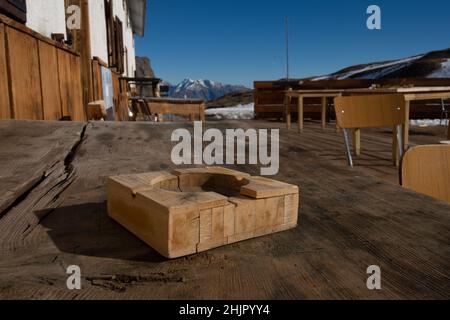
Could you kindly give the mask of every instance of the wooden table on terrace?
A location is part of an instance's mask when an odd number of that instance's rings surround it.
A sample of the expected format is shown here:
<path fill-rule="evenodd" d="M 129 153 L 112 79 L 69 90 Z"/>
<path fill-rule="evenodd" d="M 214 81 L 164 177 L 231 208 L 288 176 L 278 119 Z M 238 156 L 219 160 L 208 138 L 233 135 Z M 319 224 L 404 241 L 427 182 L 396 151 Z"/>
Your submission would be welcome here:
<path fill-rule="evenodd" d="M 158 122 L 164 122 L 164 115 L 170 114 L 171 115 L 177 115 L 187 117 L 192 121 L 198 120 L 201 121 L 205 121 L 205 101 L 198 99 L 188 99 L 166 98 L 157 98 L 137 97 L 130 99 L 134 102 L 144 101 L 150 113 L 158 116 Z"/>
<path fill-rule="evenodd" d="M 450 87 L 412 87 L 410 88 L 377 88 L 355 89 L 341 89 L 319 90 L 306 90 L 286 91 L 286 101 L 291 98 L 298 98 L 299 127 L 299 131 L 302 132 L 304 127 L 303 106 L 304 98 L 311 97 L 322 98 L 322 104 L 321 115 L 323 129 L 326 125 L 326 104 L 327 98 L 332 98 L 343 95 L 356 95 L 379 94 L 390 94 L 399 93 L 404 95 L 406 104 L 405 112 L 406 122 L 407 126 L 403 126 L 403 138 L 405 150 L 408 148 L 409 142 L 409 131 L 410 105 L 411 101 L 419 101 L 443 99 L 450 99 Z M 291 125 L 290 108 L 286 108 L 287 117 L 286 118 L 288 129 Z M 450 132 L 447 137 L 450 139 Z"/>
<path fill-rule="evenodd" d="M 299 185 L 301 192 L 301 207 L 299 211 L 299 226 L 293 230 L 227 246 L 189 257 L 168 261 L 107 217 L 105 183 L 107 176 L 169 169 L 175 167 L 170 160 L 173 145 L 171 135 L 176 128 L 193 129 L 193 125 L 185 123 L 78 123 L 5 121 L 0 123 L 0 206 L 0 298 L 63 299 L 242 299 L 399 299 L 450 299 L 450 205 L 413 192 L 347 167 L 344 161 L 331 161 L 321 152 L 327 139 L 339 140 L 338 136 L 332 137 L 333 129 L 326 133 L 310 128 L 303 136 L 283 129 L 280 134 L 280 173 L 273 178 Z M 229 128 L 281 128 L 282 124 L 256 121 L 205 123 L 205 128 L 215 127 L 223 132 Z M 82 291 L 68 291 L 66 268 L 71 265 L 79 265 L 82 273 Z M 369 291 L 366 286 L 367 268 L 372 265 L 380 265 L 382 274 L 382 290 Z M 229 167 L 255 175 L 259 173 L 259 168 L 247 164 Z M 381 140 L 371 135 L 372 147 L 379 147 Z M 383 141 L 387 146 L 391 139 L 386 136 Z M 330 142 L 330 151 L 337 142 Z"/>

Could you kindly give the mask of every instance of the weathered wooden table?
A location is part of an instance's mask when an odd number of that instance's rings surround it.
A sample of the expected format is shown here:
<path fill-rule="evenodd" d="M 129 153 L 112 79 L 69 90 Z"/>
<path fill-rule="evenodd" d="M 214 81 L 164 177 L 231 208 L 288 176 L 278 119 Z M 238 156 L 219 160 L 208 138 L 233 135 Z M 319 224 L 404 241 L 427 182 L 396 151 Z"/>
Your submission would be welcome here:
<path fill-rule="evenodd" d="M 290 129 L 291 127 L 291 114 L 289 106 L 289 100 L 292 98 L 298 98 L 298 127 L 300 132 L 303 132 L 304 126 L 304 98 L 321 98 L 321 118 L 322 128 L 324 129 L 326 125 L 326 118 L 327 98 L 334 98 L 342 95 L 342 90 L 287 90 L 286 93 L 286 99 L 285 104 L 286 108 L 286 118 L 287 128 Z"/>
<path fill-rule="evenodd" d="M 409 131 L 410 105 L 411 101 L 419 101 L 443 99 L 450 99 L 450 87 L 413 87 L 411 88 L 377 88 L 355 89 L 335 89 L 313 90 L 304 90 L 286 91 L 286 101 L 291 98 L 298 98 L 299 125 L 299 131 L 303 133 L 304 124 L 303 109 L 303 103 L 304 99 L 309 97 L 322 98 L 322 107 L 321 111 L 322 117 L 322 127 L 324 128 L 326 124 L 326 104 L 327 98 L 334 98 L 343 95 L 357 95 L 380 94 L 389 94 L 400 93 L 404 95 L 406 104 L 405 113 L 407 126 L 403 126 L 403 138 L 405 151 L 407 150 L 409 143 Z M 286 118 L 287 127 L 291 128 L 291 120 L 289 108 L 286 108 L 287 117 Z"/>
<path fill-rule="evenodd" d="M 341 146 L 335 146 L 340 139 L 331 128 L 326 134 L 318 127 L 309 127 L 302 136 L 282 129 L 280 136 L 280 171 L 276 179 L 298 185 L 301 191 L 301 207 L 299 213 L 299 226 L 293 230 L 235 244 L 185 258 L 168 261 L 107 217 L 105 182 L 108 176 L 170 169 L 175 167 L 169 160 L 173 145 L 170 141 L 173 130 L 180 127 L 192 129 L 192 124 L 114 123 L 66 123 L 0 122 L 0 184 L 2 192 L 0 199 L 0 298 L 63 299 L 99 299 L 112 298 L 135 299 L 374 299 L 382 298 L 395 299 L 450 299 L 450 206 L 370 176 L 356 168 L 352 170 L 346 167 L 344 154 L 340 159 Z M 224 131 L 228 128 L 281 128 L 282 124 L 254 121 L 204 124 Z M 67 268 L 72 265 L 80 266 L 82 274 L 82 291 L 71 291 L 66 288 Z M 373 264 L 381 267 L 382 290 L 367 290 L 367 268 Z M 370 136 L 370 148 L 379 148 L 380 144 L 389 145 L 390 137 L 384 134 Z M 259 174 L 259 167 L 241 165 L 229 167 L 255 175 Z M 381 159 L 371 158 L 374 168 L 380 168 Z"/>

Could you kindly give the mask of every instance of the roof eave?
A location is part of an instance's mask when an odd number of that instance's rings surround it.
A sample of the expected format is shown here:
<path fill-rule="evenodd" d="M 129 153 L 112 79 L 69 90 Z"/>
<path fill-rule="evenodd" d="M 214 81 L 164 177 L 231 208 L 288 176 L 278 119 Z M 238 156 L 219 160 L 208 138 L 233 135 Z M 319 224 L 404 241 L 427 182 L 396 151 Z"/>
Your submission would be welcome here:
<path fill-rule="evenodd" d="M 147 0 L 128 0 L 128 8 L 129 8 L 131 24 L 132 24 L 133 33 L 143 38 L 145 31 L 146 18 L 147 8 Z"/>

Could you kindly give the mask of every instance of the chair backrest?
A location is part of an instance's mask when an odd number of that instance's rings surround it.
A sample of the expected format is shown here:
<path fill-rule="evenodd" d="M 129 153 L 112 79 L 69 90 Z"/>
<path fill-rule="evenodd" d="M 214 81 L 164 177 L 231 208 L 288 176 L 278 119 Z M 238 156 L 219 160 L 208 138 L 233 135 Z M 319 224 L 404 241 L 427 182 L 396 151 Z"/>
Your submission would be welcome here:
<path fill-rule="evenodd" d="M 404 124 L 406 120 L 405 113 L 405 100 L 403 95 L 399 94 L 383 94 L 379 95 L 344 96 L 335 98 L 335 106 L 336 116 L 339 127 L 351 129 L 352 128 L 362 128 L 395 126 Z"/>
<path fill-rule="evenodd" d="M 419 146 L 412 148 L 406 152 L 402 162 L 401 174 L 402 186 L 420 193 L 428 195 L 446 202 L 450 203 L 450 145 L 429 145 L 425 146 Z"/>

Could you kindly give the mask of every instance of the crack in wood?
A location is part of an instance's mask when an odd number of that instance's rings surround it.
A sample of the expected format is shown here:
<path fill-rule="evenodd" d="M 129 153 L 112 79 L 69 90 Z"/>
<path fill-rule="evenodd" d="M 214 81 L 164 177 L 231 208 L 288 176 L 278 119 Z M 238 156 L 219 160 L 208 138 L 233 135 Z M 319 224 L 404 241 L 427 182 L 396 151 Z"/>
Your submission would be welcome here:
<path fill-rule="evenodd" d="M 1 237 L 2 241 L 2 247 L 8 243 L 11 245 L 15 242 L 21 242 L 59 206 L 62 201 L 59 197 L 74 181 L 76 176 L 75 169 L 72 164 L 76 157 L 78 151 L 86 137 L 87 123 L 83 128 L 79 136 L 67 155 L 60 160 L 53 163 L 34 184 L 23 193 L 5 210 L 0 213 L 0 219 L 2 223 L 0 226 L 0 230 L 4 230 Z M 8 227 L 13 222 L 14 228 Z M 21 239 L 16 239 L 18 235 Z"/>

